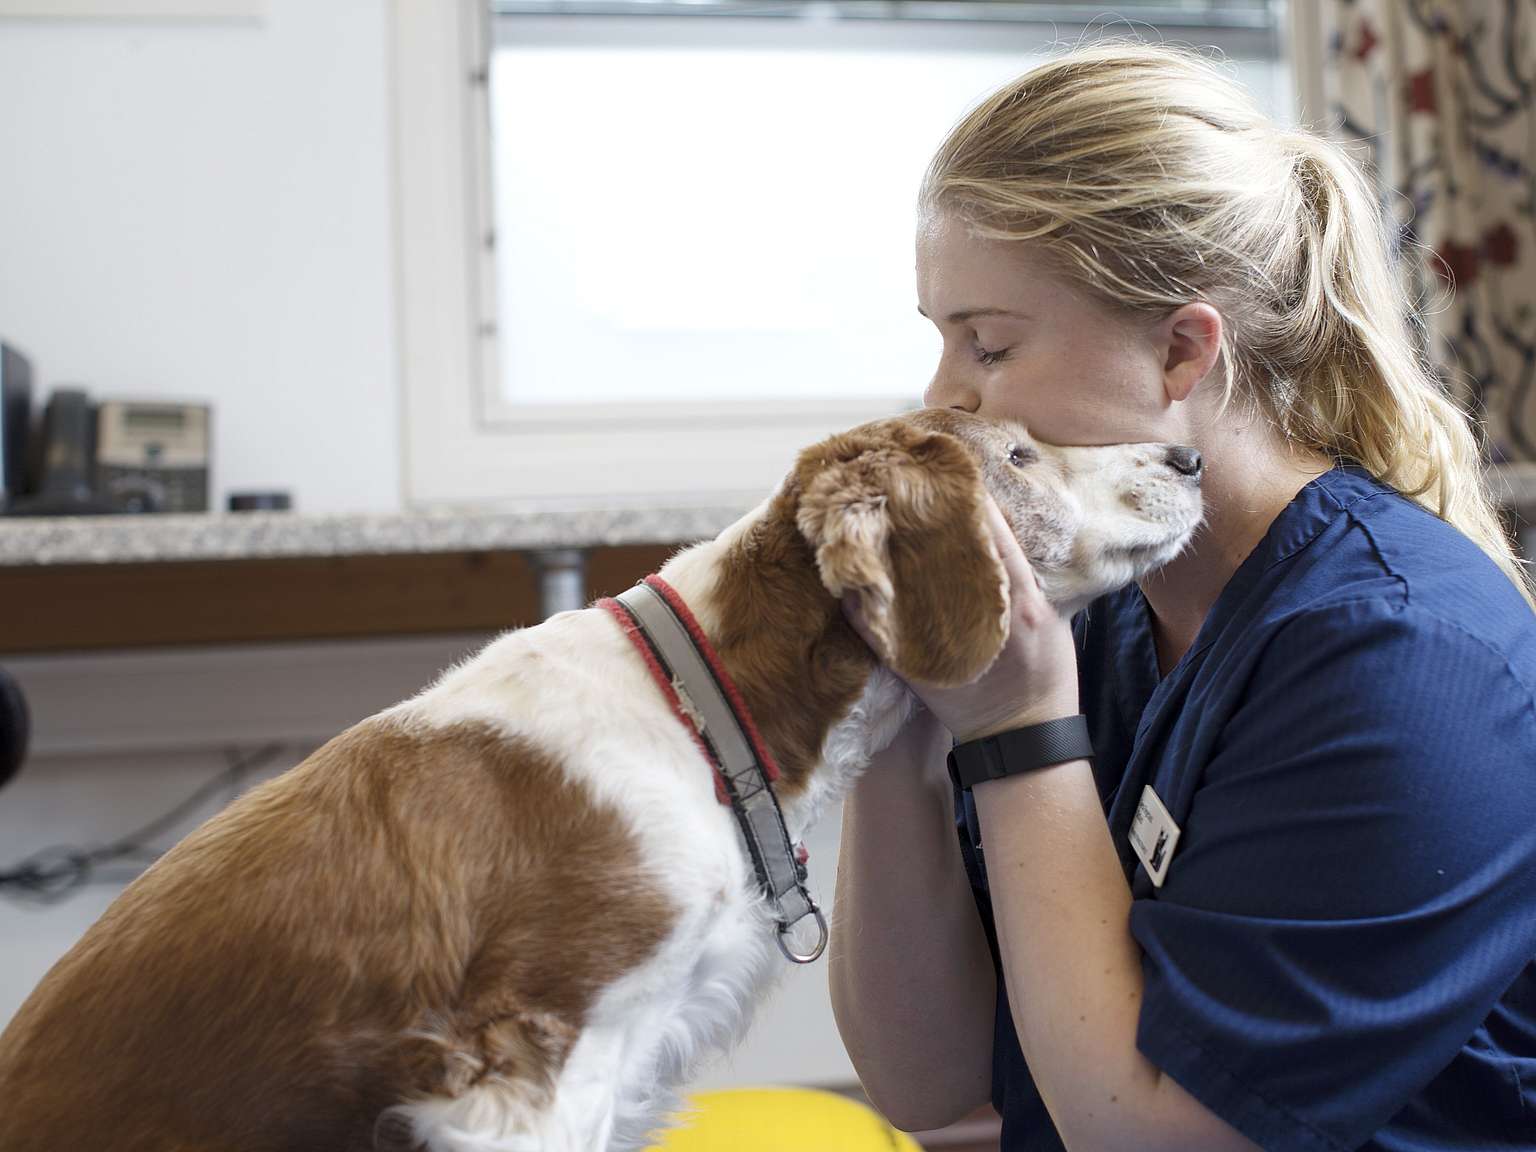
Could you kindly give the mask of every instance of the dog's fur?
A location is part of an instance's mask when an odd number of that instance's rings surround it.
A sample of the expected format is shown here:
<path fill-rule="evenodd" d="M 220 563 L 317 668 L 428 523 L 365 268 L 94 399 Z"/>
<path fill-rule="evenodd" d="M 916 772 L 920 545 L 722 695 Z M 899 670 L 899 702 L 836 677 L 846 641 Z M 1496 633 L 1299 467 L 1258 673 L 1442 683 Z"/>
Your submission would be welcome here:
<path fill-rule="evenodd" d="M 194 831 L 128 888 L 39 985 L 0 1039 L 0 1152 L 112 1149 L 116 1152 L 274 1152 L 412 1147 L 557 1151 L 639 1148 L 680 1102 L 674 1092 L 701 1060 L 734 1042 L 781 958 L 730 812 L 717 801 L 710 770 L 611 616 L 589 607 L 502 636 L 418 695 L 355 726 Z M 710 636 L 782 772 L 777 795 L 796 839 L 905 723 L 913 701 L 900 678 L 955 684 L 971 681 L 994 661 L 1008 631 L 1008 580 L 985 523 L 983 483 L 999 503 L 1053 601 L 1067 611 L 1174 554 L 1199 520 L 1198 483 L 1171 468 L 1159 444 L 1070 450 L 1034 443 L 1021 427 L 932 410 L 865 425 L 805 450 L 776 493 L 714 540 L 678 552 L 661 569 Z M 838 599 L 858 596 L 884 664 L 845 622 Z"/>

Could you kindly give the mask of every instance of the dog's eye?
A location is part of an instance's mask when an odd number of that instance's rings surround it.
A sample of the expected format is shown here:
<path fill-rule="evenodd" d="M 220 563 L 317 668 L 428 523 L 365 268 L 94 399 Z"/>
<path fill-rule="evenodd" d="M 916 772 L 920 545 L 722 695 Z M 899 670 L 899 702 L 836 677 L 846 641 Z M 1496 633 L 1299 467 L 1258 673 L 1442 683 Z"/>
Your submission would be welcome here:
<path fill-rule="evenodd" d="M 1011 445 L 1009 449 L 1009 462 L 1016 467 L 1023 467 L 1035 461 L 1038 457 L 1037 453 L 1031 448 L 1018 445 Z"/>

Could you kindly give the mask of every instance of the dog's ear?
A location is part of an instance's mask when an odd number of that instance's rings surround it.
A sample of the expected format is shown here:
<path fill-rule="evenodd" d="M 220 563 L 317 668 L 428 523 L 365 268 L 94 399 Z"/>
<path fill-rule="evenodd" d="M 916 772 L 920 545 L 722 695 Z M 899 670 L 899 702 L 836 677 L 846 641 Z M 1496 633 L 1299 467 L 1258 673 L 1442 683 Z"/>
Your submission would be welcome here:
<path fill-rule="evenodd" d="M 855 595 L 880 658 L 902 678 L 941 685 L 969 684 L 989 667 L 1001 649 L 1008 632 L 1008 577 L 988 529 L 980 471 L 968 451 L 951 435 L 921 430 L 893 419 L 855 429 L 802 452 L 795 468 L 800 490 L 796 524 L 812 548 L 823 584 L 834 596 Z"/>

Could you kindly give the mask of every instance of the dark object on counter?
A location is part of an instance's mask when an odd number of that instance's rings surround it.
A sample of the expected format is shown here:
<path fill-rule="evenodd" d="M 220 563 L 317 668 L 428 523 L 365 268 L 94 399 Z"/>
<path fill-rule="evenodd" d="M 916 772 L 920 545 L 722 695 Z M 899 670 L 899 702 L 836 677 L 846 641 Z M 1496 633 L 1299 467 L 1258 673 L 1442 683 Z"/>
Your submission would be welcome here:
<path fill-rule="evenodd" d="M 232 512 L 263 510 L 291 510 L 292 504 L 291 495 L 285 491 L 254 491 L 248 492 L 230 493 L 228 497 L 228 509 Z"/>
<path fill-rule="evenodd" d="M 32 371 L 30 361 L 11 346 L 0 342 L 0 511 L 4 511 L 12 501 L 26 491 L 27 453 L 31 419 Z"/>
<path fill-rule="evenodd" d="M 107 514 L 123 510 L 95 494 L 92 481 L 95 440 L 95 409 L 84 390 L 61 387 L 52 393 L 45 408 L 42 422 L 39 464 L 40 474 L 36 492 L 13 500 L 7 511 L 12 515 L 84 515 Z"/>
<path fill-rule="evenodd" d="M 55 389 L 45 407 L 41 430 L 32 452 L 35 465 L 28 495 L 13 498 L 5 511 L 13 515 L 65 515 L 122 513 L 205 512 L 208 506 L 212 408 L 206 403 L 106 399 L 97 404 L 80 388 Z"/>
<path fill-rule="evenodd" d="M 24 761 L 29 742 L 30 726 L 29 712 L 20 686 L 4 669 L 0 667 L 0 787 L 4 786 L 17 772 Z"/>

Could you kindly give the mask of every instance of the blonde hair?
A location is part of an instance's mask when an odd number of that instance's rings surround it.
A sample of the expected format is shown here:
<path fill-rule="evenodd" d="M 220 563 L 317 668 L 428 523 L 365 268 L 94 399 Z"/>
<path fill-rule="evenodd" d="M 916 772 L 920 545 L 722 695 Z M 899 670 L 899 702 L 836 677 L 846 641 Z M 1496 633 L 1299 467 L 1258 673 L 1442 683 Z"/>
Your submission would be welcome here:
<path fill-rule="evenodd" d="M 1354 462 L 1463 532 L 1493 560 L 1536 609 L 1533 587 L 1505 534 L 1485 476 L 1476 424 L 1448 397 L 1425 354 L 1425 331 L 1390 264 L 1388 226 L 1358 166 L 1336 143 L 1303 130 L 1282 130 L 1215 64 L 1189 50 L 1110 40 L 1078 48 L 1042 64 L 990 95 L 956 125 L 933 158 L 921 187 L 920 209 L 957 213 L 979 237 L 1005 241 L 1036 241 L 1054 266 L 1107 305 L 1154 316 L 1193 300 L 1207 301 L 1222 314 L 1223 403 L 1237 396 L 1269 418 L 1291 444 Z"/>

